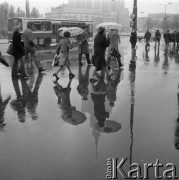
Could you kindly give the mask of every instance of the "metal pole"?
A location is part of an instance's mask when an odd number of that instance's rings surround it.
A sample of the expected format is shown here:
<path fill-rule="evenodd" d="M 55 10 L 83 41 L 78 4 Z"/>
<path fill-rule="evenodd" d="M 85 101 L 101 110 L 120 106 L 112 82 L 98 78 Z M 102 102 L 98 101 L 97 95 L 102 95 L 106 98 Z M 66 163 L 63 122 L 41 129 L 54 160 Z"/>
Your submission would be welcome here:
<path fill-rule="evenodd" d="M 164 27 L 165 32 L 166 30 L 166 11 L 167 3 L 165 6 L 165 14 Z"/>
<path fill-rule="evenodd" d="M 133 15 L 134 13 L 135 17 L 133 21 L 134 21 L 134 28 L 133 29 L 137 31 L 137 0 L 134 0 L 133 11 Z"/>

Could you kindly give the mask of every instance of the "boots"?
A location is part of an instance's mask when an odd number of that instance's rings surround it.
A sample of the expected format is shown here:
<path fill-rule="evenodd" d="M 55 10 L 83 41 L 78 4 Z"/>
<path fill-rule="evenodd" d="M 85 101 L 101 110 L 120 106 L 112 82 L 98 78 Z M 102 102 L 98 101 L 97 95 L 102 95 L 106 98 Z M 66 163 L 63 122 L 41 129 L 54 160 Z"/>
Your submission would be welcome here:
<path fill-rule="evenodd" d="M 87 62 L 90 66 L 91 62 L 89 56 L 89 54 L 85 54 L 86 56 Z"/>
<path fill-rule="evenodd" d="M 81 61 L 82 61 L 82 55 L 83 54 L 79 53 L 79 66 L 82 66 L 83 65 Z"/>

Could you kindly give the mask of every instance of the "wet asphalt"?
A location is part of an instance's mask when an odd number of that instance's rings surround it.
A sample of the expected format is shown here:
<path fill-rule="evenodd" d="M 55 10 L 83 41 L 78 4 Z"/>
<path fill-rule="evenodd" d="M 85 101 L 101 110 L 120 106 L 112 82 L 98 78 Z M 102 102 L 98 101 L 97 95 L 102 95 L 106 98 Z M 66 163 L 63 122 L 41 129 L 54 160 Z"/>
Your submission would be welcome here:
<path fill-rule="evenodd" d="M 159 51 L 154 49 L 154 42 L 151 42 L 150 50 L 146 53 L 143 42 L 138 42 L 138 47 L 135 53 L 131 51 L 128 37 L 122 37 L 120 46 L 119 47 L 124 65 L 123 69 L 118 70 L 114 61 L 112 65 L 113 71 L 112 80 L 108 80 L 104 74 L 99 75 L 99 82 L 93 84 L 88 81 L 92 76 L 93 66 L 88 66 L 84 58 L 83 65 L 80 69 L 78 65 L 76 52 L 70 53 L 72 69 L 76 77 L 71 80 L 69 79 L 67 69 L 63 69 L 59 74 L 60 80 L 54 84 L 53 74 L 58 67 L 51 67 L 52 59 L 42 61 L 43 66 L 48 69 L 43 73 L 39 74 L 34 64 L 30 62 L 27 65 L 27 71 L 30 76 L 30 80 L 18 79 L 12 80 L 11 75 L 11 69 L 0 64 L 0 105 L 1 109 L 0 116 L 0 180 L 105 180 L 107 168 L 106 165 L 108 158 L 128 158 L 123 168 L 125 172 L 129 171 L 131 162 L 137 163 L 143 168 L 143 163 L 155 163 L 158 158 L 164 167 L 160 169 L 160 176 L 166 169 L 165 167 L 167 163 L 173 163 L 176 167 L 176 175 L 179 175 L 179 61 L 179 52 L 171 53 L 164 55 L 164 44 L 162 41 Z M 154 173 L 154 169 L 150 168 L 149 179 L 155 179 Z M 118 180 L 123 178 L 118 172 Z"/>

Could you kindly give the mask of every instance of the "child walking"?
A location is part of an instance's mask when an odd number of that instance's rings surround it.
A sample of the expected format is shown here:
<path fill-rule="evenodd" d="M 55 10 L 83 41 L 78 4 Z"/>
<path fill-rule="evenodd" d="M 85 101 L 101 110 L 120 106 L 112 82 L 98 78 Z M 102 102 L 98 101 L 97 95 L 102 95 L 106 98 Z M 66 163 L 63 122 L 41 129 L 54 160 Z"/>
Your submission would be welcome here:
<path fill-rule="evenodd" d="M 63 66 L 67 66 L 67 67 L 69 71 L 69 78 L 72 78 L 76 76 L 72 73 L 70 66 L 69 57 L 69 49 L 72 49 L 74 46 L 75 45 L 71 43 L 69 38 L 71 34 L 69 33 L 71 32 L 64 32 L 64 38 L 60 40 L 60 41 L 56 50 L 57 55 L 59 55 L 59 67 L 56 73 L 53 74 L 53 77 L 55 77 L 57 81 L 59 79 L 58 74 Z"/>

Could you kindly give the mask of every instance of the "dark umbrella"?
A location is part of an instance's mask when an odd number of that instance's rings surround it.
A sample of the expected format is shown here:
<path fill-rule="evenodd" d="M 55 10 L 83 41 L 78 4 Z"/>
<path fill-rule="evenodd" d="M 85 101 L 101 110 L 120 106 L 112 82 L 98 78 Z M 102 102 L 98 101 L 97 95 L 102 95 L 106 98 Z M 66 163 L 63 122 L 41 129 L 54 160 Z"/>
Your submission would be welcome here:
<path fill-rule="evenodd" d="M 65 107 L 62 109 L 66 112 L 62 115 L 62 119 L 68 123 L 72 125 L 77 125 L 81 124 L 85 122 L 87 118 L 86 118 L 85 114 L 81 113 L 83 112 L 77 111 L 75 107 L 72 107 L 68 106 L 70 107 Z"/>
<path fill-rule="evenodd" d="M 0 51 L 0 62 L 6 66 L 9 67 L 9 65 L 6 61 L 4 57 L 2 55 Z"/>
<path fill-rule="evenodd" d="M 107 120 L 104 122 L 104 126 L 100 127 L 97 123 L 95 126 L 96 129 L 101 132 L 107 133 L 111 133 L 119 131 L 121 128 L 121 124 L 115 121 L 111 120 Z"/>

